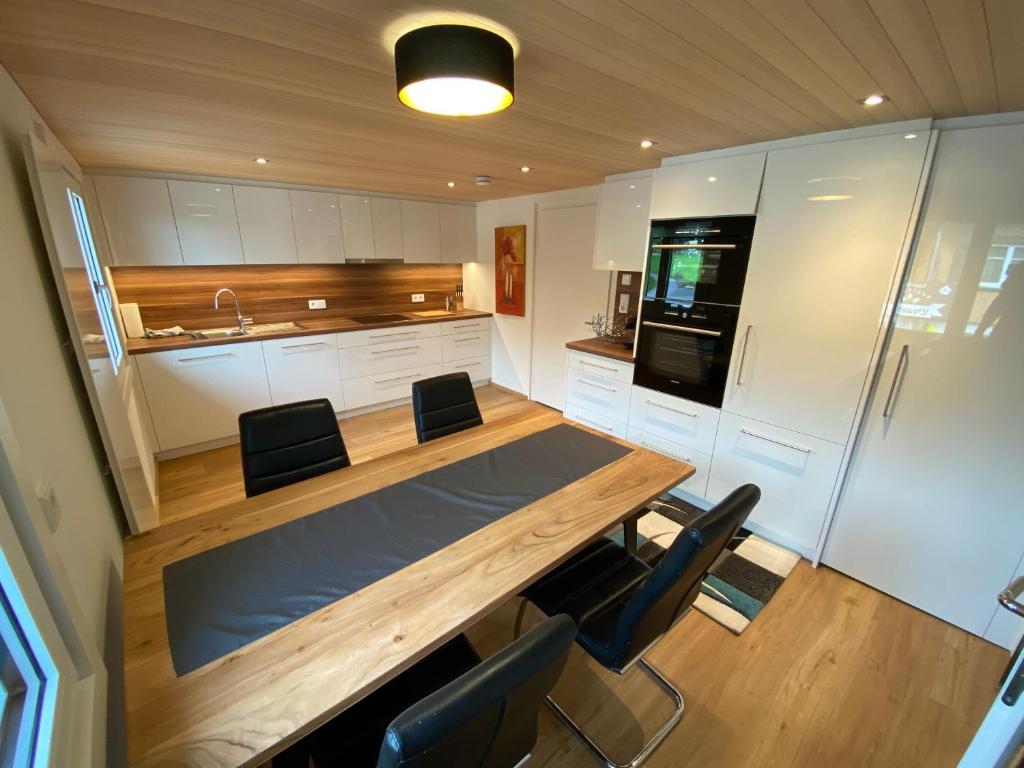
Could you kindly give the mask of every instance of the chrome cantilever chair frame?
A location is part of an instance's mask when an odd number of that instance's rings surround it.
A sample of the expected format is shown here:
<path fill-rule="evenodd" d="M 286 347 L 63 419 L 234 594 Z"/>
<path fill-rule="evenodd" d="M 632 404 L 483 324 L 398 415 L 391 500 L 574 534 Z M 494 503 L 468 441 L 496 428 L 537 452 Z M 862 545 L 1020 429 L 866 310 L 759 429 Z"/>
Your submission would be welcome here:
<path fill-rule="evenodd" d="M 554 699 L 551 695 L 546 695 L 546 703 L 564 724 L 579 737 L 595 756 L 609 768 L 635 768 L 643 763 L 647 758 L 661 743 L 682 718 L 685 708 L 684 696 L 671 682 L 642 657 L 659 641 L 667 632 L 656 638 L 626 665 L 621 668 L 606 668 L 621 676 L 625 674 L 635 666 L 639 666 L 668 696 L 674 703 L 675 709 L 669 718 L 636 755 L 627 762 L 617 762 L 605 753 L 601 748 L 583 729 Z M 520 636 L 528 600 L 524 598 L 521 602 L 517 615 L 514 628 L 514 640 Z M 673 623 L 672 628 L 692 609 L 688 607 Z"/>

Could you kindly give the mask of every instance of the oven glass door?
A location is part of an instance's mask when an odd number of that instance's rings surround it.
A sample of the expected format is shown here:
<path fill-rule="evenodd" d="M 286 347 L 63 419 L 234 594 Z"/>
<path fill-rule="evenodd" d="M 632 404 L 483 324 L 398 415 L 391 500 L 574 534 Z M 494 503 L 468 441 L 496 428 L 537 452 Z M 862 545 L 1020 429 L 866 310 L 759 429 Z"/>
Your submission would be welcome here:
<path fill-rule="evenodd" d="M 635 384 L 715 407 L 721 407 L 732 344 L 732 330 L 716 331 L 643 321 L 635 374 Z"/>

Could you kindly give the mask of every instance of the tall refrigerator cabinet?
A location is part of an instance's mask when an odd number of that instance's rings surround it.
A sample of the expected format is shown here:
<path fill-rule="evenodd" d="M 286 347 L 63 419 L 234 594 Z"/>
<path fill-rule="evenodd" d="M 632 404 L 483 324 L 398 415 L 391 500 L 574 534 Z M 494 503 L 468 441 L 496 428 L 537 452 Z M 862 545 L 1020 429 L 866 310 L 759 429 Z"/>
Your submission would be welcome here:
<path fill-rule="evenodd" d="M 823 558 L 826 564 L 968 631 L 1011 649 L 1021 626 L 997 607 L 996 596 L 1024 567 L 1024 468 L 1021 461 L 1024 436 L 1024 163 L 1024 124 L 946 130 L 940 134 L 931 180 L 912 255 L 862 429 Z"/>

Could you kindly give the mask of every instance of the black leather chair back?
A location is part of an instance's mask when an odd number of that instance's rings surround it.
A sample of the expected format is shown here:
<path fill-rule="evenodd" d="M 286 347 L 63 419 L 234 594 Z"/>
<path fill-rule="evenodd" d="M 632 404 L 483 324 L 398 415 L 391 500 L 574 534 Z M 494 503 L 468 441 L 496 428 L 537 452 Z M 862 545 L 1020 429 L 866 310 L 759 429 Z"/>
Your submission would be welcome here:
<path fill-rule="evenodd" d="M 332 404 L 324 398 L 264 408 L 244 413 L 239 416 L 240 442 L 244 482 L 247 498 L 281 487 L 351 465 Z"/>
<path fill-rule="evenodd" d="M 671 627 L 673 623 L 694 601 L 699 593 L 703 579 L 720 554 L 741 527 L 760 498 L 760 490 L 756 485 L 748 484 L 736 489 L 711 509 L 701 514 L 680 532 L 661 560 L 629 599 L 620 615 L 613 641 L 618 662 L 615 666 L 620 669 L 628 664 Z"/>
<path fill-rule="evenodd" d="M 456 372 L 418 381 L 412 384 L 414 417 L 418 442 L 422 443 L 478 425 L 483 422 L 469 375 L 464 372 Z"/>
<path fill-rule="evenodd" d="M 536 743 L 539 710 L 560 676 L 576 633 L 576 625 L 567 615 L 557 615 L 538 625 L 506 648 L 403 712 L 388 726 L 376 768 L 512 768 L 530 753 Z"/>

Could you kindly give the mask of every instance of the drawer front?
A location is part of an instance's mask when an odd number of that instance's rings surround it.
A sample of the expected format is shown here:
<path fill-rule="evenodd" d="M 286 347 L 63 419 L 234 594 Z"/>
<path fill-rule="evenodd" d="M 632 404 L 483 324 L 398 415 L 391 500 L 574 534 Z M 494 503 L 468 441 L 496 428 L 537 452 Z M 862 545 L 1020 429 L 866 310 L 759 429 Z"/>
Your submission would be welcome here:
<path fill-rule="evenodd" d="M 419 339 L 413 338 L 339 350 L 342 380 L 354 379 L 391 372 L 410 369 L 414 367 L 442 363 L 441 337 Z"/>
<path fill-rule="evenodd" d="M 295 338 L 266 340 L 262 341 L 272 401 L 274 405 L 324 397 L 330 400 L 335 411 L 342 411 L 345 407 L 342 388 L 336 333 Z"/>
<path fill-rule="evenodd" d="M 593 412 L 614 420 L 624 422 L 628 420 L 631 385 L 578 370 L 570 369 L 567 373 L 567 388 L 566 397 L 567 403 L 572 403 Z"/>
<path fill-rule="evenodd" d="M 490 354 L 490 336 L 488 332 L 482 331 L 446 335 L 442 337 L 443 357 L 444 362 L 462 360 L 472 357 L 481 357 Z"/>
<path fill-rule="evenodd" d="M 763 496 L 749 518 L 752 529 L 777 543 L 795 549 L 808 558 L 813 555 L 825 518 L 843 455 L 843 446 L 723 412 L 721 416 L 706 498 L 716 503 L 743 483 L 754 483 L 760 487 Z"/>
<path fill-rule="evenodd" d="M 642 431 L 630 425 L 627 434 L 627 440 L 632 443 L 694 466 L 696 471 L 693 475 L 677 487 L 702 498 L 706 495 L 709 473 L 712 461 L 711 455 Z"/>
<path fill-rule="evenodd" d="M 439 323 L 442 335 L 455 335 L 465 333 L 484 333 L 489 335 L 490 331 L 490 318 L 485 317 L 483 318 L 471 319 L 451 321 Z"/>
<path fill-rule="evenodd" d="M 622 439 L 626 439 L 627 433 L 626 422 L 615 420 L 573 404 L 568 404 L 563 414 L 565 418 Z"/>
<path fill-rule="evenodd" d="M 354 409 L 405 398 L 411 398 L 411 386 L 414 381 L 433 377 L 442 374 L 442 366 L 438 363 L 395 372 L 390 372 L 343 381 L 344 396 L 347 409 Z"/>
<path fill-rule="evenodd" d="M 569 350 L 568 357 L 568 368 L 580 371 L 584 371 L 590 374 L 606 377 L 621 382 L 632 383 L 633 377 L 633 364 L 613 360 L 609 358 Z"/>
<path fill-rule="evenodd" d="M 347 348 L 404 341 L 417 340 L 441 336 L 440 323 L 429 323 L 415 325 L 341 332 L 337 334 L 338 338 L 337 343 L 340 348 Z"/>
<path fill-rule="evenodd" d="M 446 361 L 443 365 L 443 373 L 464 372 L 468 373 L 473 381 L 489 380 L 491 376 L 491 360 L 489 355 L 481 357 L 450 361 Z"/>
<path fill-rule="evenodd" d="M 713 453 L 720 415 L 718 409 L 634 385 L 632 389 L 629 422 L 630 427 L 707 454 Z"/>

